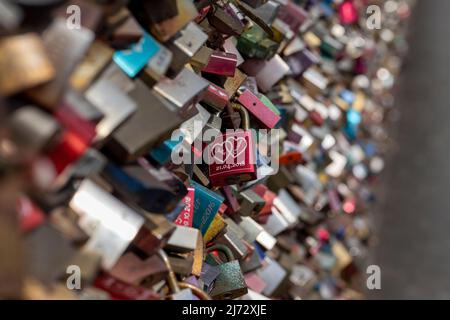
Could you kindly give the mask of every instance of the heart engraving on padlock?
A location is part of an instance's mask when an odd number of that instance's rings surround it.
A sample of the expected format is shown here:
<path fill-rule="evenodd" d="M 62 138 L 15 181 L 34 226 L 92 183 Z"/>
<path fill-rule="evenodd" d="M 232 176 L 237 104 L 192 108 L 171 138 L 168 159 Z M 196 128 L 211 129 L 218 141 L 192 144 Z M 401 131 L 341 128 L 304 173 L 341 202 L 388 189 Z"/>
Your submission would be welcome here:
<path fill-rule="evenodd" d="M 212 186 L 222 186 L 240 183 L 256 179 L 255 151 L 252 132 L 249 128 L 249 118 L 247 110 L 239 104 L 233 104 L 232 107 L 240 113 L 243 129 L 235 130 L 228 130 L 223 133 L 221 137 L 216 139 L 211 145 L 209 156 L 210 161 L 209 166 L 209 175 Z"/>
<path fill-rule="evenodd" d="M 243 137 L 231 137 L 228 139 L 234 140 L 232 144 L 234 148 L 231 153 L 233 154 L 234 159 L 236 159 L 246 150 L 247 146 L 247 142 L 245 138 Z"/>
<path fill-rule="evenodd" d="M 215 144 L 211 150 L 211 154 L 214 159 L 217 163 L 226 163 L 231 156 L 236 159 L 246 151 L 247 145 L 247 140 L 243 137 L 228 137 L 224 142 Z"/>

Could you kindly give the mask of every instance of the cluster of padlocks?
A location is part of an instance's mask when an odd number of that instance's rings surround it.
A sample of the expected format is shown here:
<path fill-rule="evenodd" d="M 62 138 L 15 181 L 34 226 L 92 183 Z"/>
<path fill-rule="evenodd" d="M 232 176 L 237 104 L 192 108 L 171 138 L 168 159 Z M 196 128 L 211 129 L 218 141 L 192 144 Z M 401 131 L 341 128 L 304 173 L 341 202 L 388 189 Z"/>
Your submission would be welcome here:
<path fill-rule="evenodd" d="M 124 0 L 16 0 L 0 0 L 0 165 L 0 297 L 31 299 L 202 299 L 357 299 L 363 297 L 361 282 L 371 237 L 369 208 L 374 199 L 372 186 L 383 166 L 383 147 L 387 138 L 384 120 L 394 105 L 391 91 L 406 48 L 404 28 L 413 3 L 406 0 L 367 1 L 363 0 L 174 0 L 154 1 Z"/>

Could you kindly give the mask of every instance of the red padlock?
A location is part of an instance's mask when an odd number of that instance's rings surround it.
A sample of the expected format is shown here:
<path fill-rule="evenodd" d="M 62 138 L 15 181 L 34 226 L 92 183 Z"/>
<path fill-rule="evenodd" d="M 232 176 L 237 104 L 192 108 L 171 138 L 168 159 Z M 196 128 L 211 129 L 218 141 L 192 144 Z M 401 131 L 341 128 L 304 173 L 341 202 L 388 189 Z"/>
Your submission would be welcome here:
<path fill-rule="evenodd" d="M 187 227 L 192 227 L 194 208 L 195 192 L 195 188 L 189 187 L 188 190 L 188 194 L 184 197 L 183 202 L 185 206 L 174 222 L 175 224 Z"/>
<path fill-rule="evenodd" d="M 232 130 L 227 130 L 227 132 L 216 138 L 208 147 L 209 173 L 210 181 L 213 186 L 222 186 L 236 184 L 257 179 L 256 165 L 255 158 L 256 160 L 254 138 L 252 132 L 249 128 L 249 116 L 245 108 L 238 104 L 233 104 L 233 109 L 239 112 L 241 116 L 241 122 L 244 129 Z"/>

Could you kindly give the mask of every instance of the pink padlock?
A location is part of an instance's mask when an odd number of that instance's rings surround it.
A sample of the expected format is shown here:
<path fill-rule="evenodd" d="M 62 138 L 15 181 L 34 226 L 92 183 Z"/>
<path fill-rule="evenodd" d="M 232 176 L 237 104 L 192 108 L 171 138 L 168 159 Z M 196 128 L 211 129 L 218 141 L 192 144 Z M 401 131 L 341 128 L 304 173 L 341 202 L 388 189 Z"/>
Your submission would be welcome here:
<path fill-rule="evenodd" d="M 202 72 L 215 74 L 230 77 L 234 76 L 237 64 L 237 58 L 236 54 L 224 52 L 217 50 L 212 53 L 206 66 L 202 70 Z"/>
<path fill-rule="evenodd" d="M 353 0 L 345 0 L 340 6 L 338 11 L 339 13 L 340 22 L 345 25 L 353 24 L 353 23 L 357 22 L 358 18 L 358 13 L 354 3 L 353 4 Z"/>
<path fill-rule="evenodd" d="M 223 186 L 241 183 L 257 179 L 256 164 L 256 153 L 254 139 L 252 132 L 249 128 L 249 117 L 245 108 L 237 104 L 233 104 L 233 108 L 237 110 L 241 115 L 241 122 L 244 129 L 230 130 L 218 137 L 208 146 L 207 150 L 209 158 L 209 177 L 212 186 Z"/>
<path fill-rule="evenodd" d="M 229 101 L 229 96 L 227 92 L 223 89 L 214 84 L 210 84 L 207 89 L 207 90 L 204 95 L 202 101 L 211 106 L 219 111 L 223 110 L 225 108 Z"/>
<path fill-rule="evenodd" d="M 251 91 L 246 89 L 239 96 L 237 100 L 241 104 L 255 117 L 268 129 L 272 129 L 280 120 L 280 116 L 275 113 L 268 107 L 255 95 Z"/>

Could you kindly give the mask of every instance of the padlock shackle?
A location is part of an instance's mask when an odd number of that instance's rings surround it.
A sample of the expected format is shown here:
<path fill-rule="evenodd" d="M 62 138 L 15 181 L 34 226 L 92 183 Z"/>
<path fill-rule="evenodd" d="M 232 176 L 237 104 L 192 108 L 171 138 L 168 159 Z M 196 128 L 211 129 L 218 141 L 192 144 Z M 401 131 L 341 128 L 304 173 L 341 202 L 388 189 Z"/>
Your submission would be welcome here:
<path fill-rule="evenodd" d="M 178 283 L 181 289 L 191 289 L 192 293 L 196 296 L 201 300 L 212 300 L 212 299 L 207 293 L 203 291 L 199 288 L 191 284 L 184 282 L 180 282 Z"/>
<path fill-rule="evenodd" d="M 209 253 L 216 250 L 222 252 L 226 257 L 228 261 L 232 261 L 235 259 L 233 254 L 231 250 L 226 246 L 222 244 L 216 244 L 206 249 L 207 253 Z"/>
<path fill-rule="evenodd" d="M 245 131 L 250 129 L 250 120 L 248 112 L 244 107 L 239 104 L 235 103 L 232 103 L 232 109 L 240 113 L 241 119 L 241 125 Z"/>
<path fill-rule="evenodd" d="M 168 270 L 167 281 L 167 283 L 171 292 L 172 293 L 176 293 L 180 291 L 180 288 L 177 281 L 176 276 L 173 270 L 168 257 L 166 253 L 165 253 L 163 249 L 159 249 L 157 252 L 159 257 L 162 259 Z"/>

